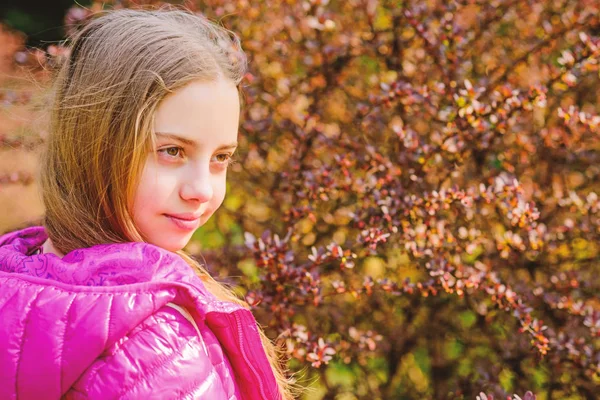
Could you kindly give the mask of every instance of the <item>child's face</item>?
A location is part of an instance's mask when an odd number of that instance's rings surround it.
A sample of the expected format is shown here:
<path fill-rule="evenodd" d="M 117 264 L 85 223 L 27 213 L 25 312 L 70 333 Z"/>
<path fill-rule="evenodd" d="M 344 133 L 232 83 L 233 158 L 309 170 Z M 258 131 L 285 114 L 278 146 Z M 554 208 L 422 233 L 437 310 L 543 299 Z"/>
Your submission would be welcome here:
<path fill-rule="evenodd" d="M 222 203 L 225 195 L 227 166 L 236 146 L 240 108 L 237 89 L 231 81 L 219 80 L 212 82 L 196 81 L 168 96 L 160 103 L 155 116 L 154 129 L 156 133 L 156 157 L 149 153 L 133 201 L 132 211 L 134 224 L 148 242 L 171 251 L 180 250 L 187 244 L 195 230 L 206 222 Z"/>

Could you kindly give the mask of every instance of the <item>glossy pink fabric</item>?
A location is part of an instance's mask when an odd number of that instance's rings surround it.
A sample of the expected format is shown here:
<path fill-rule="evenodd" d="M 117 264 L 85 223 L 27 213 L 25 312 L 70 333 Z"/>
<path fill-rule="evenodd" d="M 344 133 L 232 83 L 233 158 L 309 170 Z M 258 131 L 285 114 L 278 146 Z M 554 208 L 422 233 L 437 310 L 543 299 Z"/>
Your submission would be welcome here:
<path fill-rule="evenodd" d="M 0 237 L 0 399 L 184 399 L 280 399 L 277 386 L 259 337 L 255 320 L 249 311 L 235 304 L 220 301 L 206 291 L 201 281 L 184 261 L 174 254 L 147 243 L 131 243 L 100 245 L 73 251 L 62 259 L 52 254 L 32 255 L 47 238 L 43 227 L 32 227 Z M 200 332 L 179 312 L 168 303 L 182 307 L 189 311 Z"/>

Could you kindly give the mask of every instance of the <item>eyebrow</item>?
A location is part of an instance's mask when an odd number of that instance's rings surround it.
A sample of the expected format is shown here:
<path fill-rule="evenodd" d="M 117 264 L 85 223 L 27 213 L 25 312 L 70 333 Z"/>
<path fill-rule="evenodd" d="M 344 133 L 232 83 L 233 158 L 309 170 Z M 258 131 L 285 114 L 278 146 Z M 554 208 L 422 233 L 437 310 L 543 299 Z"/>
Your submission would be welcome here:
<path fill-rule="evenodd" d="M 193 140 L 183 137 L 173 133 L 161 132 L 156 132 L 156 136 L 172 139 L 176 140 L 187 145 L 191 147 L 197 147 L 197 143 Z M 236 141 L 231 143 L 219 146 L 217 150 L 230 149 L 235 148 L 239 145 Z"/>

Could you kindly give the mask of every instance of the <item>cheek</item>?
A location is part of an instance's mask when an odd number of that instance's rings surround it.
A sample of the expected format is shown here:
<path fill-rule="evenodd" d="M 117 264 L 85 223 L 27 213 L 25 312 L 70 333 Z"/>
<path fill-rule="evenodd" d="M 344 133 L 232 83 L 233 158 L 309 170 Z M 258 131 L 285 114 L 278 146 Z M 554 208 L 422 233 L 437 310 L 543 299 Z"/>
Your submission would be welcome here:
<path fill-rule="evenodd" d="M 226 182 L 224 177 L 218 177 L 213 185 L 213 196 L 209 203 L 204 215 L 204 218 L 207 219 L 222 205 L 226 192 Z"/>
<path fill-rule="evenodd" d="M 169 194 L 172 192 L 173 179 L 163 176 L 151 162 L 147 162 L 140 177 L 138 185 L 133 199 L 132 210 L 134 221 L 139 228 L 143 227 L 145 218 L 157 211 L 164 203 Z"/>

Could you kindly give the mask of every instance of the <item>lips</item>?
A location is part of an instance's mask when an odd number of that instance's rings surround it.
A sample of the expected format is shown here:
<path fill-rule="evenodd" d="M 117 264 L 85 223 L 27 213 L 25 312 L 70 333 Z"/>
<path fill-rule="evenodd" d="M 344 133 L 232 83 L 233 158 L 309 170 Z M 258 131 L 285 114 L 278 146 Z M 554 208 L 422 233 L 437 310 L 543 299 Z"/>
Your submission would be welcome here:
<path fill-rule="evenodd" d="M 197 229 L 200 225 L 200 216 L 196 216 L 193 214 L 164 214 L 176 227 L 182 230 L 189 231 Z"/>
<path fill-rule="evenodd" d="M 183 220 L 190 221 L 196 220 L 200 218 L 201 215 L 199 214 L 187 213 L 182 213 L 180 214 L 164 214 L 167 215 L 167 216 Z"/>

